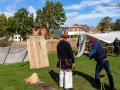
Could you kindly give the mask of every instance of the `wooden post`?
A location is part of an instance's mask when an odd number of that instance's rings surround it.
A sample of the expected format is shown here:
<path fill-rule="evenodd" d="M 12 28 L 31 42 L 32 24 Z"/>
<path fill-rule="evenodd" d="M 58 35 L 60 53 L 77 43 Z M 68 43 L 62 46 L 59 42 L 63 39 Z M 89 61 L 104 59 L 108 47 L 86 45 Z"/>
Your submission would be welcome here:
<path fill-rule="evenodd" d="M 42 36 L 30 36 L 28 40 L 27 39 L 28 52 L 30 67 L 30 69 L 41 68 L 50 66 L 49 65 L 49 64 L 47 52 L 46 41 L 44 37 Z"/>

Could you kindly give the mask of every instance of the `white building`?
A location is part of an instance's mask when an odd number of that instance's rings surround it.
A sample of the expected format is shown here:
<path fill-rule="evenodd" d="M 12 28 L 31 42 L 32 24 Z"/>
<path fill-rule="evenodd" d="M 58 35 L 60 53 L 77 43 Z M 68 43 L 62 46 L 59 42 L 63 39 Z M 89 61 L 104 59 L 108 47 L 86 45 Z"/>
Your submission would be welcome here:
<path fill-rule="evenodd" d="M 16 32 L 14 36 L 13 41 L 14 41 L 18 42 L 23 40 L 24 39 L 20 36 L 22 35 L 20 35 Z"/>

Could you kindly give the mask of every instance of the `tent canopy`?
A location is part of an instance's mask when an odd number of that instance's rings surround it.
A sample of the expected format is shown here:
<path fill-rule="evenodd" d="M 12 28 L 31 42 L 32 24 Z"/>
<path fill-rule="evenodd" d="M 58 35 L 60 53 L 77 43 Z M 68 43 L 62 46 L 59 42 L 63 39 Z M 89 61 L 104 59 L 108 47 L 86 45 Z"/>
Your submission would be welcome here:
<path fill-rule="evenodd" d="M 116 37 L 120 40 L 120 32 L 118 31 L 114 32 L 111 32 L 99 34 L 86 34 L 89 36 L 97 39 L 107 43 L 113 43 L 113 41 L 114 41 Z"/>

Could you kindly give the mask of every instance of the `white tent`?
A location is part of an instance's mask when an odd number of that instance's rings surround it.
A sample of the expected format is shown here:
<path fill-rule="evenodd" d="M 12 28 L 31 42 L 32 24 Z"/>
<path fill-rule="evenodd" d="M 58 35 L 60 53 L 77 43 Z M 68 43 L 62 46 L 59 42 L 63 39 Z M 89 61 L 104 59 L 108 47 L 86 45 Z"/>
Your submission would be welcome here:
<path fill-rule="evenodd" d="M 114 41 L 116 37 L 120 40 L 120 32 L 118 31 L 114 32 L 111 32 L 98 34 L 87 34 L 88 39 L 93 38 L 95 38 L 103 47 L 106 43 L 110 43 L 108 44 L 113 43 L 113 41 Z"/>
<path fill-rule="evenodd" d="M 115 32 L 104 33 L 98 34 L 80 34 L 79 41 L 78 53 L 77 53 L 76 57 L 80 57 L 83 53 L 85 49 L 86 36 L 87 38 L 88 39 L 93 38 L 98 42 L 99 42 L 101 46 L 105 46 L 107 42 L 108 44 L 109 42 L 109 44 L 114 42 L 112 41 L 114 41 L 116 37 L 120 40 L 120 32 L 117 31 Z"/>

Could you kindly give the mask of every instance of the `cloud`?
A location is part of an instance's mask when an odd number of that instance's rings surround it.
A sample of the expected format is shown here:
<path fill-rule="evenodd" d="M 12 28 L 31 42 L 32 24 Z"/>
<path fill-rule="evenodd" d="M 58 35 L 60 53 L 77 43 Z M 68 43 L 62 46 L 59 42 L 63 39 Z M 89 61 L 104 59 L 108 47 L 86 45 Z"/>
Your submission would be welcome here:
<path fill-rule="evenodd" d="M 108 3 L 112 0 L 86 0 L 82 1 L 82 2 L 78 4 L 74 4 L 70 6 L 65 6 L 64 9 L 71 10 L 80 10 L 84 7 L 93 6 L 103 3 Z"/>
<path fill-rule="evenodd" d="M 71 26 L 75 23 L 81 24 L 85 24 L 96 27 L 102 18 L 107 17 L 105 16 L 109 16 L 111 18 L 118 18 L 120 15 L 119 11 L 120 13 L 120 9 L 113 8 L 107 7 L 108 8 L 101 7 L 97 6 L 99 7 L 95 7 L 97 8 L 89 13 L 83 14 L 78 13 L 80 12 L 76 12 L 66 13 L 67 19 L 66 23 L 65 21 L 65 26 Z"/>
<path fill-rule="evenodd" d="M 71 10 L 75 9 L 76 10 L 81 9 L 81 13 L 77 12 L 66 13 L 67 19 L 67 20 L 64 25 L 65 26 L 71 26 L 75 23 L 81 24 L 85 24 L 96 27 L 102 18 L 107 17 L 105 16 L 109 16 L 111 18 L 118 18 L 120 16 L 119 11 L 120 13 L 120 8 L 118 9 L 115 7 L 105 7 L 104 8 L 103 3 L 110 4 L 116 4 L 119 2 L 115 3 L 112 3 L 112 0 L 95 0 L 97 1 L 94 0 L 92 1 L 91 0 L 87 1 L 89 0 L 85 1 L 84 1 L 77 5 L 77 3 L 75 6 L 75 4 L 65 8 L 65 9 L 69 9 Z M 92 11 L 89 11 L 87 8 L 89 8 L 89 6 L 93 6 L 94 7 Z M 86 11 L 88 12 L 84 12 L 86 9 L 88 10 Z M 96 1 L 94 3 L 93 1 L 94 1 Z"/>
<path fill-rule="evenodd" d="M 33 13 L 34 17 L 34 21 L 36 17 L 36 10 L 31 6 L 29 6 L 28 11 L 29 13 Z"/>
<path fill-rule="evenodd" d="M 28 10 L 29 12 L 34 14 L 36 11 L 32 6 L 29 6 Z"/>
<path fill-rule="evenodd" d="M 79 15 L 81 13 L 77 12 L 72 12 L 70 13 L 66 13 L 67 18 L 73 18 Z"/>
<path fill-rule="evenodd" d="M 16 3 L 12 2 L 11 1 L 10 5 L 8 5 L 5 7 L 6 11 L 11 13 L 14 14 L 15 10 L 14 10 L 16 7 Z"/>
<path fill-rule="evenodd" d="M 67 19 L 65 23 L 65 26 L 71 26 L 76 23 L 81 24 L 85 24 L 89 25 L 90 23 L 91 21 L 91 23 L 95 22 L 96 18 L 99 17 L 100 17 L 100 15 L 88 14 L 79 14 L 75 17 L 72 17 Z M 95 16 L 97 17 L 92 17 Z M 70 14 L 70 13 L 69 12 L 69 14 Z"/>
<path fill-rule="evenodd" d="M 9 2 L 8 6 L 7 4 L 5 8 L 7 12 L 9 12 L 14 13 L 16 8 L 18 4 L 23 2 L 25 0 L 9 0 L 8 4 Z"/>
<path fill-rule="evenodd" d="M 102 6 L 102 7 L 99 5 L 97 6 L 96 7 L 92 12 L 92 13 L 96 13 L 109 14 L 109 16 L 116 16 L 120 15 L 119 12 L 120 12 L 120 8 L 118 9 L 115 7 L 106 7 Z M 115 4 L 114 3 L 114 5 L 115 5 Z"/>
<path fill-rule="evenodd" d="M 13 0 L 17 3 L 19 3 L 23 1 L 24 0 Z"/>
<path fill-rule="evenodd" d="M 0 0 L 0 3 L 3 3 L 7 0 Z"/>
<path fill-rule="evenodd" d="M 84 5 L 79 5 L 75 4 L 71 6 L 65 6 L 64 9 L 71 10 L 80 10 L 83 6 Z"/>
<path fill-rule="evenodd" d="M 14 15 L 10 14 L 12 13 L 5 12 L 4 12 L 0 13 L 0 14 L 4 13 L 4 14 L 7 18 Z"/>

